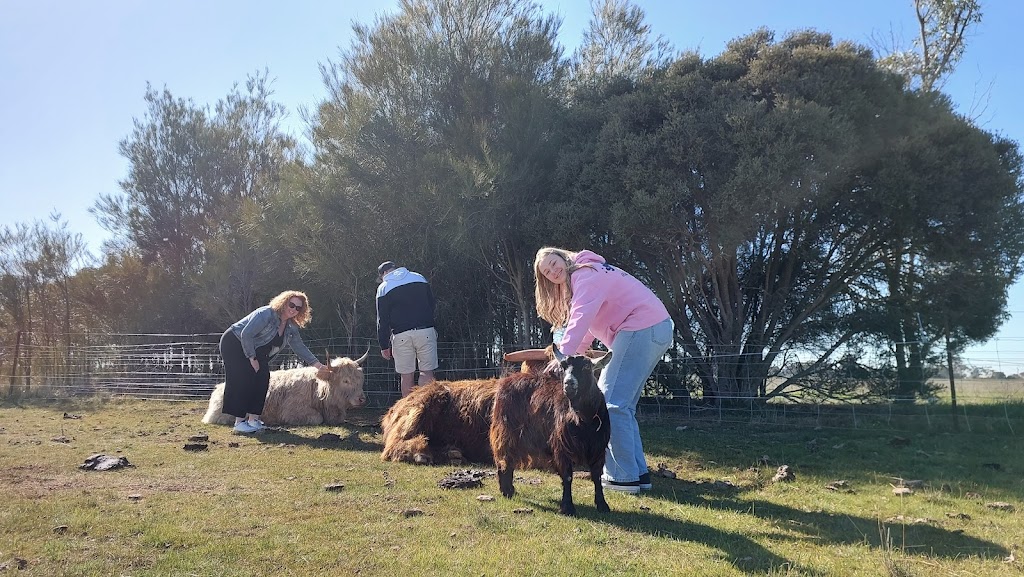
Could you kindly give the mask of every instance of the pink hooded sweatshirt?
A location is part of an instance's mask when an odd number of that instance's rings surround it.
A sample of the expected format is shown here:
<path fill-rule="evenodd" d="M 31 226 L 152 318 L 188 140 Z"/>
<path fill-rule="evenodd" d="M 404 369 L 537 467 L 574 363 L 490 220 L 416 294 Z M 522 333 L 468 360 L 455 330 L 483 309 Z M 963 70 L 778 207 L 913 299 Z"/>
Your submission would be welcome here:
<path fill-rule="evenodd" d="M 589 250 L 583 250 L 576 255 L 575 264 L 586 265 L 573 272 L 570 278 L 573 295 L 570 305 L 569 318 L 559 348 L 571 354 L 581 354 L 588 348 L 595 337 L 610 348 L 617 333 L 622 330 L 633 331 L 649 328 L 669 318 L 669 314 L 664 305 L 648 287 L 629 274 L 616 267 L 607 264 L 604 258 Z"/>

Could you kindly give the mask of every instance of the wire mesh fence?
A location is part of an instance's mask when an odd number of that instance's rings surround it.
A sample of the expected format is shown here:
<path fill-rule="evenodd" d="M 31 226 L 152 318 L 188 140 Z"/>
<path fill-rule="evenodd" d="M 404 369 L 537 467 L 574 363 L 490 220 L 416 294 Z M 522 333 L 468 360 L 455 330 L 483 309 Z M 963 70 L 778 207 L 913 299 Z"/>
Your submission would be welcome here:
<path fill-rule="evenodd" d="M 0 392 L 28 395 L 41 398 L 57 398 L 100 395 L 166 400 L 205 400 L 217 385 L 223 381 L 224 370 L 219 349 L 220 332 L 203 334 L 125 334 L 83 335 L 59 346 L 33 343 L 28 337 L 13 346 L 0 347 L 0 368 L 9 374 L 7 386 L 0 386 Z M 398 377 L 390 362 L 382 358 L 375 339 L 353 339 L 313 334 L 303 336 L 306 344 L 322 362 L 327 357 L 345 356 L 355 359 L 370 351 L 363 367 L 368 404 L 373 407 L 386 407 L 399 397 Z M 440 379 L 490 378 L 510 369 L 500 362 L 503 351 L 461 343 L 438 343 L 441 365 L 434 373 Z M 273 370 L 299 367 L 304 365 L 291 351 L 285 350 L 271 361 Z"/>
<path fill-rule="evenodd" d="M 729 403 L 676 405 L 664 406 L 657 397 L 642 399 L 640 413 L 645 419 L 683 423 L 703 423 L 745 425 L 755 428 L 766 426 L 800 427 L 818 430 L 867 430 L 990 433 L 998 435 L 1015 435 L 1024 431 L 1024 401 L 1006 396 L 996 401 L 958 403 L 956 407 L 946 403 L 903 403 L 887 402 L 865 403 L 809 403 L 765 402 L 756 398 L 732 399 Z"/>
<path fill-rule="evenodd" d="M 57 343 L 40 343 L 27 336 L 10 345 L 0 346 L 0 368 L 8 378 L 0 380 L 0 394 L 28 395 L 38 398 L 63 398 L 85 396 L 105 396 L 184 401 L 206 400 L 215 386 L 223 380 L 223 366 L 218 347 L 220 333 L 199 334 L 126 334 L 74 335 Z M 655 372 L 637 410 L 643 417 L 758 425 L 787 423 L 814 427 L 918 429 L 939 427 L 1014 433 L 1024 430 L 1024 379 L 1004 375 L 957 379 L 957 408 L 949 405 L 948 388 L 940 379 L 938 395 L 929 402 L 897 403 L 803 402 L 719 394 L 711 404 L 694 385 L 687 359 L 675 359 Z M 369 408 L 386 408 L 399 398 L 399 380 L 391 362 L 382 358 L 375 339 L 339 337 L 328 332 L 309 330 L 303 332 L 304 342 L 322 361 L 327 355 L 357 358 L 370 352 L 363 366 Z M 434 372 L 439 380 L 497 377 L 518 370 L 518 366 L 501 360 L 505 352 L 529 347 L 447 342 L 438 343 L 440 367 Z M 291 352 L 286 351 L 274 359 L 272 368 L 279 369 L 303 366 Z M 718 360 L 719 364 L 729 362 L 728 356 Z M 1018 353 L 1006 352 L 1012 359 Z"/>

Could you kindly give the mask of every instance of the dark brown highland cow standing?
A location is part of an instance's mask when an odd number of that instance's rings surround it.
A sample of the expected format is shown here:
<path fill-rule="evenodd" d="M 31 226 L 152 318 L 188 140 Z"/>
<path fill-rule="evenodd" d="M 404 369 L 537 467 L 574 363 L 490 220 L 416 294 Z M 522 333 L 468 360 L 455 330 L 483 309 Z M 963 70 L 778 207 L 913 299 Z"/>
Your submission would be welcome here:
<path fill-rule="evenodd" d="M 584 356 L 565 357 L 555 348 L 554 353 L 560 364 L 539 374 L 520 373 L 506 377 L 498 381 L 491 421 L 490 442 L 502 495 L 511 498 L 514 494 L 513 477 L 516 466 L 553 469 L 562 479 L 562 495 L 559 512 L 566 515 L 575 515 L 575 508 L 571 493 L 571 487 L 574 463 L 588 467 L 595 489 L 595 505 L 598 511 L 609 512 L 601 482 L 606 450 L 610 436 L 609 417 L 604 397 L 598 387 L 594 371 L 611 359 L 609 354 L 596 365 Z"/>

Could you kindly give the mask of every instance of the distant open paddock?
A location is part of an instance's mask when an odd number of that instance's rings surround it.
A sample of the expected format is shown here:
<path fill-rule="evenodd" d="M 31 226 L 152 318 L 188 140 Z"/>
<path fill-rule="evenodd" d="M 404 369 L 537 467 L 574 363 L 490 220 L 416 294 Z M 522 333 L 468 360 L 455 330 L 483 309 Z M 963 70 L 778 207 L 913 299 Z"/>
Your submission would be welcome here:
<path fill-rule="evenodd" d="M 957 401 L 971 403 L 986 403 L 1007 401 L 1012 402 L 1024 402 L 1024 379 L 1002 378 L 970 378 L 968 379 L 955 379 L 954 383 Z M 942 402 L 951 402 L 952 396 L 948 379 L 930 379 L 930 383 L 941 387 L 936 393 L 937 398 Z"/>

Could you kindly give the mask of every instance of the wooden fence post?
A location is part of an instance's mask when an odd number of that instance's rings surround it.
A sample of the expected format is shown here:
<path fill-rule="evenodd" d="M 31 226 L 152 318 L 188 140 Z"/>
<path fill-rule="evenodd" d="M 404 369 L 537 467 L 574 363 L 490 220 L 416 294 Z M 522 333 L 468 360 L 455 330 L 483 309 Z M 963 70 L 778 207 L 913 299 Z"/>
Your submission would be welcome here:
<path fill-rule="evenodd" d="M 10 377 L 10 388 L 12 393 L 13 393 L 17 372 L 18 361 L 20 354 L 20 346 L 22 338 L 22 331 L 17 331 L 16 336 L 16 341 Z"/>

